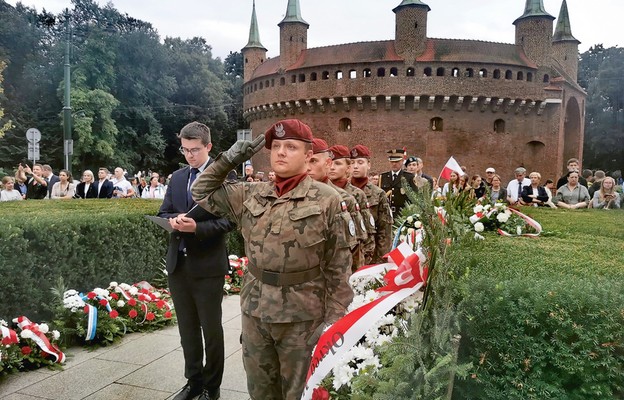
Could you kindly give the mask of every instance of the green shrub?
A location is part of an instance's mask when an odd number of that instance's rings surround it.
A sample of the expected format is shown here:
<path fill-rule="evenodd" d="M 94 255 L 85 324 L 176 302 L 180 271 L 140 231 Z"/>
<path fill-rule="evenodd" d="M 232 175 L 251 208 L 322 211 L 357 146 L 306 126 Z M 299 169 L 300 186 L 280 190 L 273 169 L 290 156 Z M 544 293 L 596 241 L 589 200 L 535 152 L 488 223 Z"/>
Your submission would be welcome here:
<path fill-rule="evenodd" d="M 130 283 L 142 280 L 149 281 L 158 275 L 167 249 L 168 234 L 163 230 L 143 217 L 147 214 L 155 215 L 160 205 L 159 201 L 135 199 L 125 200 L 24 201 L 3 203 L 0 218 L 0 291 L 2 295 L 0 303 L 0 316 L 8 320 L 18 315 L 26 315 L 33 320 L 42 320 L 50 317 L 50 290 L 61 276 L 68 287 L 78 290 L 89 290 L 95 287 L 107 287 L 112 280 Z M 242 248 L 237 235 L 230 235 L 230 248 L 238 251 Z"/>

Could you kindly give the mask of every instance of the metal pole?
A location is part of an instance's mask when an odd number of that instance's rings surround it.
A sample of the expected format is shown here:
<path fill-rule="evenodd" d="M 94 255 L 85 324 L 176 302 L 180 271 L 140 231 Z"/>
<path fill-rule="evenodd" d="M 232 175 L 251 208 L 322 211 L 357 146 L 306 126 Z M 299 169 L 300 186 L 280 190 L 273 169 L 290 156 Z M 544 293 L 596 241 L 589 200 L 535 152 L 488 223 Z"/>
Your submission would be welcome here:
<path fill-rule="evenodd" d="M 71 110 L 72 111 L 70 99 L 71 78 L 70 71 L 70 32 L 69 21 L 70 17 L 69 10 L 66 8 L 65 13 L 66 43 L 64 69 L 64 101 L 63 114 L 64 148 L 65 163 L 64 164 L 65 169 L 71 172 L 71 162 L 70 145 L 72 138 Z"/>

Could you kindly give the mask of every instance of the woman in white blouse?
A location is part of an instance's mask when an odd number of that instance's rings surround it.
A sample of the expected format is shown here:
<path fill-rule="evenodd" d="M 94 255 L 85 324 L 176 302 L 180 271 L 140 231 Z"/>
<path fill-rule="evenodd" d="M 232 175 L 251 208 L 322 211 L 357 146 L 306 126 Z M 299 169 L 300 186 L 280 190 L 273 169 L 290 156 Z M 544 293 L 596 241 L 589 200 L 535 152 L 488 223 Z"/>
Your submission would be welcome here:
<path fill-rule="evenodd" d="M 160 184 L 157 176 L 151 176 L 148 186 L 144 188 L 141 197 L 144 199 L 164 199 L 165 194 L 165 190 L 164 186 Z"/>
<path fill-rule="evenodd" d="M 50 199 L 73 199 L 75 192 L 75 186 L 72 180 L 72 176 L 70 172 L 62 168 L 59 173 L 59 182 L 55 183 L 52 189 Z"/>

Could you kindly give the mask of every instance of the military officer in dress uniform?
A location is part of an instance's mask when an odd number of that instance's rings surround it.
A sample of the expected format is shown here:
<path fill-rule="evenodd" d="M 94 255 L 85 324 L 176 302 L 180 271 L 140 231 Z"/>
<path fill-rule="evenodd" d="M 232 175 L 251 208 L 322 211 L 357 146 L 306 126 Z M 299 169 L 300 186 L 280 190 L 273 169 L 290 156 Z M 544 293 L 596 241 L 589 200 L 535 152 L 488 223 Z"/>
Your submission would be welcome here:
<path fill-rule="evenodd" d="M 391 250 L 392 242 L 392 225 L 393 221 L 388 200 L 383 190 L 377 186 L 369 182 L 368 174 L 371 167 L 370 156 L 370 150 L 365 146 L 360 144 L 352 148 L 350 153 L 352 162 L 352 174 L 351 183 L 360 189 L 366 194 L 375 228 L 373 247 L 365 250 L 366 264 L 376 263 L 380 263 L 384 262 L 383 256 Z"/>
<path fill-rule="evenodd" d="M 407 195 L 402 183 L 405 179 L 407 185 L 417 192 L 418 190 L 414 183 L 414 175 L 402 169 L 405 154 L 405 150 L 401 149 L 387 151 L 390 164 L 391 170 L 380 175 L 380 186 L 385 192 L 388 198 L 392 212 L 394 217 L 398 216 L 408 199 Z"/>
<path fill-rule="evenodd" d="M 342 209 L 340 197 L 334 189 L 309 177 L 306 166 L 312 155 L 312 132 L 308 126 L 296 119 L 281 120 L 270 127 L 264 134 L 251 141 L 238 141 L 228 150 L 220 155 L 196 180 L 192 188 L 193 197 L 198 204 L 211 212 L 236 222 L 244 238 L 249 271 L 245 276 L 241 296 L 243 361 L 247 377 L 248 392 L 253 400 L 299 399 L 303 390 L 313 348 L 325 328 L 343 316 L 353 297 L 353 292 L 348 282 L 351 272 L 352 259 L 344 221 L 349 218 L 348 212 Z M 223 184 L 228 172 L 252 157 L 264 146 L 270 150 L 270 165 L 276 176 L 275 182 L 264 182 Z"/>

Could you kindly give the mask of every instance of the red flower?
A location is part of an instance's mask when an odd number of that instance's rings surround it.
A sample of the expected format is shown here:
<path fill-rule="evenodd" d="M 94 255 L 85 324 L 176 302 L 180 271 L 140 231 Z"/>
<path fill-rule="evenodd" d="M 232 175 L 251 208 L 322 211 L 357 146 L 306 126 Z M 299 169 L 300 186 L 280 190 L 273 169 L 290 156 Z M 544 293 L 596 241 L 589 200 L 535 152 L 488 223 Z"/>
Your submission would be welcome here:
<path fill-rule="evenodd" d="M 137 304 L 135 299 L 134 298 L 130 298 L 132 299 L 128 300 L 128 305 L 131 306 L 135 306 Z"/>
<path fill-rule="evenodd" d="M 130 310 L 128 315 L 129 315 L 130 318 L 135 318 L 138 314 L 136 310 L 132 309 L 133 310 Z"/>
<path fill-rule="evenodd" d="M 111 293 L 110 295 L 113 299 L 118 300 L 119 298 L 118 294 L 116 293 Z"/>
<path fill-rule="evenodd" d="M 161 308 L 165 307 L 165 303 L 166 305 L 165 301 L 161 300 L 159 300 L 156 304 L 156 305 L 158 309 L 163 309 Z"/>
<path fill-rule="evenodd" d="M 313 388 L 312 396 L 312 400 L 329 400 L 330 398 L 329 392 L 324 388 L 322 387 L 318 387 L 314 389 Z"/>
<path fill-rule="evenodd" d="M 25 346 L 21 348 L 21 353 L 24 355 L 28 355 L 32 352 L 32 348 L 28 346 Z"/>
<path fill-rule="evenodd" d="M 110 318 L 114 319 L 118 317 L 119 315 L 118 311 L 116 310 L 112 310 L 109 314 Z"/>
<path fill-rule="evenodd" d="M 96 297 L 96 293 L 91 291 L 91 292 L 88 293 L 87 296 L 88 299 L 94 299 Z"/>
<path fill-rule="evenodd" d="M 137 297 L 139 301 L 145 301 L 146 299 L 145 295 L 141 293 L 137 295 Z"/>
<path fill-rule="evenodd" d="M 155 319 L 155 314 L 152 312 L 148 312 L 146 316 L 146 319 L 149 321 L 151 321 Z"/>
<path fill-rule="evenodd" d="M 230 280 L 231 279 L 230 275 L 225 275 L 225 280 Z"/>
<path fill-rule="evenodd" d="M 144 288 L 139 290 L 141 291 L 140 292 L 145 294 L 149 294 L 149 290 Z"/>
<path fill-rule="evenodd" d="M 244 274 L 245 273 L 241 270 L 238 270 L 236 271 L 237 275 L 242 277 Z"/>
<path fill-rule="evenodd" d="M 164 318 L 167 318 L 168 319 L 172 317 L 172 315 L 171 311 L 166 311 L 164 314 Z"/>
<path fill-rule="evenodd" d="M 106 299 L 101 299 L 99 302 L 100 305 L 105 306 L 109 303 L 108 302 Z"/>
<path fill-rule="evenodd" d="M 0 343 L 5 346 L 12 344 L 12 339 L 8 336 L 3 338 L 2 339 Z"/>
<path fill-rule="evenodd" d="M 84 313 L 87 314 L 89 313 L 89 306 L 85 306 L 83 310 Z"/>

